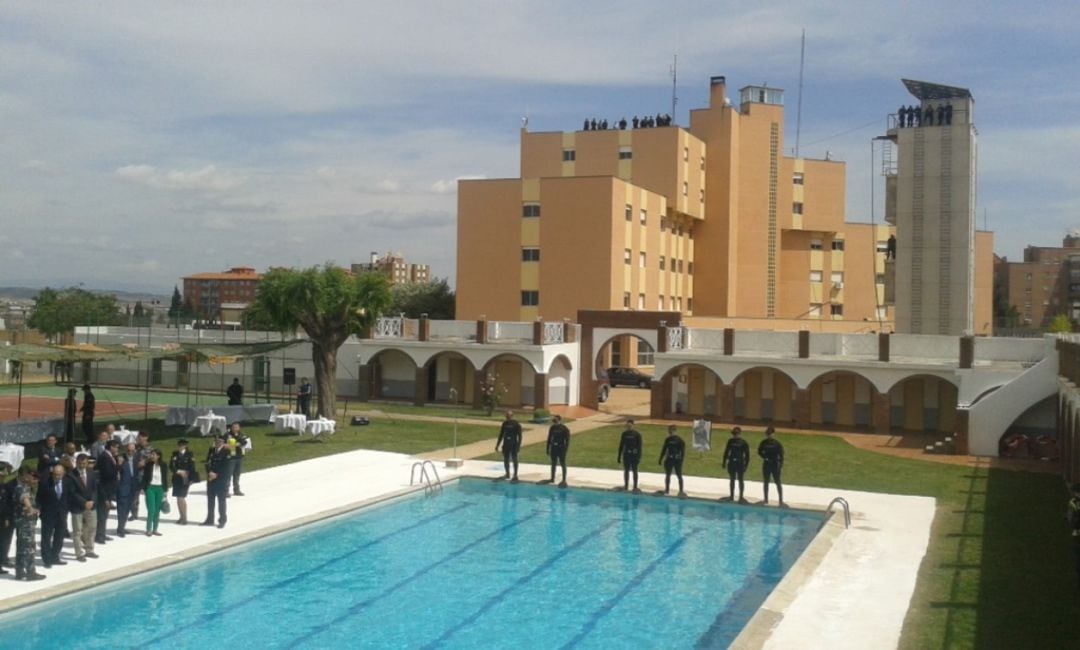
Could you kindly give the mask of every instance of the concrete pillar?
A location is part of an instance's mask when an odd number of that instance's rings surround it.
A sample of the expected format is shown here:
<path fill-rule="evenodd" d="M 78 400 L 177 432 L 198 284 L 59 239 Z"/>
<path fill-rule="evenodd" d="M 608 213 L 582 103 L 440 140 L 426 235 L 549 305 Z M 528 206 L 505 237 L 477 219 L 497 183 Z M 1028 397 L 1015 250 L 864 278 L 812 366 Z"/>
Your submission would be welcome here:
<path fill-rule="evenodd" d="M 717 385 L 717 392 L 718 412 L 715 414 L 718 421 L 735 422 L 735 385 L 726 383 Z"/>
<path fill-rule="evenodd" d="M 798 428 L 810 428 L 810 416 L 811 412 L 810 395 L 809 389 L 800 388 L 796 388 L 795 395 L 794 411 L 795 425 Z"/>
<path fill-rule="evenodd" d="M 429 340 L 430 334 L 430 322 L 426 314 L 422 314 L 418 321 L 418 341 L 424 342 Z"/>
<path fill-rule="evenodd" d="M 369 402 L 373 394 L 372 368 L 366 364 L 360 364 L 358 371 L 358 401 L 363 402 Z"/>
<path fill-rule="evenodd" d="M 667 325 L 661 324 L 657 329 L 657 347 L 656 352 L 661 353 L 665 353 L 668 351 L 667 342 Z"/>
<path fill-rule="evenodd" d="M 805 359 L 809 357 L 810 343 L 810 332 L 807 330 L 802 330 L 798 332 L 798 358 Z"/>
<path fill-rule="evenodd" d="M 872 398 L 871 421 L 871 429 L 874 433 L 883 434 L 889 434 L 891 430 L 891 400 L 888 393 L 881 393 L 874 391 Z"/>
<path fill-rule="evenodd" d="M 593 347 L 593 327 L 586 326 L 582 328 L 580 346 L 580 391 L 579 402 L 583 407 L 595 410 L 599 409 L 598 392 L 602 382 L 593 378 L 594 373 L 595 351 Z"/>
<path fill-rule="evenodd" d="M 958 409 L 956 410 L 954 440 L 954 444 L 957 454 L 965 455 L 969 453 L 969 409 Z"/>
<path fill-rule="evenodd" d="M 962 336 L 960 339 L 960 350 L 959 367 L 969 369 L 973 367 L 975 354 L 975 340 L 973 336 Z"/>
<path fill-rule="evenodd" d="M 415 371 L 414 392 L 414 405 L 423 406 L 426 402 L 428 390 L 428 371 L 426 367 L 417 367 Z"/>
<path fill-rule="evenodd" d="M 890 359 L 890 345 L 891 341 L 890 334 L 882 332 L 878 334 L 878 360 L 882 362 L 888 362 Z"/>
<path fill-rule="evenodd" d="M 728 356 L 732 356 L 734 353 L 734 328 L 724 328 L 723 333 L 723 355 Z"/>
<path fill-rule="evenodd" d="M 480 319 L 476 321 L 476 339 L 477 343 L 487 343 L 487 336 L 488 328 L 486 319 Z"/>
<path fill-rule="evenodd" d="M 473 403 L 473 407 L 478 410 L 483 410 L 484 406 L 483 401 L 483 386 L 486 379 L 486 373 L 481 369 L 476 369 L 474 376 Z"/>
<path fill-rule="evenodd" d="M 533 408 L 548 408 L 548 387 L 547 383 L 548 375 L 545 373 L 535 373 L 533 391 L 534 399 Z"/>
<path fill-rule="evenodd" d="M 563 324 L 564 332 L 564 342 L 569 343 L 575 342 L 576 333 L 572 323 L 568 320 L 564 320 Z"/>
<path fill-rule="evenodd" d="M 670 378 L 659 380 L 654 380 L 651 385 L 650 390 L 650 418 L 655 419 L 663 419 L 670 410 Z"/>
<path fill-rule="evenodd" d="M 533 323 L 532 344 L 538 346 L 543 344 L 543 336 L 544 324 L 542 320 L 538 320 Z"/>

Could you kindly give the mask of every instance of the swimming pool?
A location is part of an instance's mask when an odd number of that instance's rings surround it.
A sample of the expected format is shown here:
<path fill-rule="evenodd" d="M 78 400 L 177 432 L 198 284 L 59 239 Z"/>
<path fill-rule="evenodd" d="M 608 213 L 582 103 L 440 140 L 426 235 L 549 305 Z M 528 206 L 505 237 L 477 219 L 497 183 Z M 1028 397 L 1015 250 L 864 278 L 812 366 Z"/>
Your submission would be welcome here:
<path fill-rule="evenodd" d="M 0 617 L 0 635 L 5 647 L 75 646 L 90 647 L 325 647 L 500 647 L 516 645 L 538 648 L 727 647 L 820 528 L 822 518 L 815 514 L 693 501 L 464 479 L 449 484 L 440 496 L 406 498 L 122 582 Z"/>

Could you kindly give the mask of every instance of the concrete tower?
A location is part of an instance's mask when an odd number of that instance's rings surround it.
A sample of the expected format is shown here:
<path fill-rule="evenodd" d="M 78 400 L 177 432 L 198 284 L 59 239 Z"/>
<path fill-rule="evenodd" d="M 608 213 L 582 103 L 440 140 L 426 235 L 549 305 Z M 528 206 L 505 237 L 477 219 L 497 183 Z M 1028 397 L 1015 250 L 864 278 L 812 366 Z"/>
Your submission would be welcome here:
<path fill-rule="evenodd" d="M 976 134 L 973 119 L 973 98 L 967 89 L 904 79 L 903 83 L 919 103 L 899 110 L 886 137 L 896 145 L 896 169 L 886 179 L 886 220 L 896 225 L 895 259 L 892 263 L 895 275 L 896 330 L 904 333 L 959 335 L 973 332 L 975 305 L 975 244 Z"/>

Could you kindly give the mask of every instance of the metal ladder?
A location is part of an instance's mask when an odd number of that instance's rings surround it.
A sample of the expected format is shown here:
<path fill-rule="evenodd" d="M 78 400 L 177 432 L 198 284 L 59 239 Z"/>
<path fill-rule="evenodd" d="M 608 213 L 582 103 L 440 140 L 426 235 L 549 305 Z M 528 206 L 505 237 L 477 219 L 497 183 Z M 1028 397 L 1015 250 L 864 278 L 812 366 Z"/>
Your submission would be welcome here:
<path fill-rule="evenodd" d="M 826 509 L 826 513 L 831 512 L 834 505 L 838 504 L 842 505 L 844 514 L 845 528 L 850 528 L 851 522 L 850 508 L 848 502 L 842 497 L 835 497 L 829 504 Z"/>
<path fill-rule="evenodd" d="M 436 467 L 432 461 L 428 460 L 414 462 L 410 471 L 410 487 L 416 483 L 423 483 L 426 494 L 433 494 L 442 490 L 443 486 Z M 434 477 L 434 483 L 432 480 L 432 476 L 428 474 L 427 469 L 429 466 Z M 419 467 L 419 473 L 416 471 Z"/>

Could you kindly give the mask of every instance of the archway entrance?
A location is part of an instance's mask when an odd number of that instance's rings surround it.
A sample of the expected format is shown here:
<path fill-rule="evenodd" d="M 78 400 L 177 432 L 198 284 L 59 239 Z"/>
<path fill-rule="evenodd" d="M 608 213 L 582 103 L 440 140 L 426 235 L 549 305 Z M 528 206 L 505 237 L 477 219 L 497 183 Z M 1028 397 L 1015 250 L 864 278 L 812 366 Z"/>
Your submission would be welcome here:
<path fill-rule="evenodd" d="M 896 429 L 912 431 L 952 432 L 955 428 L 956 411 L 958 392 L 956 386 L 944 379 L 929 375 L 916 375 L 897 382 L 888 392 L 891 411 L 891 426 Z"/>
<path fill-rule="evenodd" d="M 399 350 L 393 349 L 387 349 L 379 352 L 369 361 L 372 377 L 372 397 L 380 399 L 403 399 L 414 400 L 416 396 L 416 374 L 417 366 L 407 354 Z"/>
<path fill-rule="evenodd" d="M 450 351 L 443 351 L 430 358 L 425 366 L 427 373 L 426 398 L 427 402 L 445 402 L 457 404 L 470 404 L 474 401 L 476 372 L 471 361 L 459 353 Z"/>
<path fill-rule="evenodd" d="M 662 393 L 664 417 L 724 418 L 732 415 L 723 413 L 721 393 L 723 389 L 723 382 L 715 372 L 704 366 L 697 364 L 681 364 L 668 371 L 661 380 L 661 385 L 666 387 Z"/>
<path fill-rule="evenodd" d="M 743 371 L 734 381 L 734 416 L 735 420 L 758 421 L 795 422 L 795 408 L 796 384 L 786 373 L 764 366 Z"/>
<path fill-rule="evenodd" d="M 655 348 L 641 336 L 628 333 L 612 336 L 601 344 L 595 353 L 594 366 L 597 378 L 603 384 L 598 390 L 597 399 L 602 402 L 599 410 L 624 415 L 646 416 L 650 413 L 651 390 L 653 378 Z"/>
<path fill-rule="evenodd" d="M 809 385 L 810 426 L 819 426 L 869 430 L 872 425 L 873 400 L 876 390 L 870 381 L 858 374 L 848 371 L 831 371 L 818 377 Z"/>

